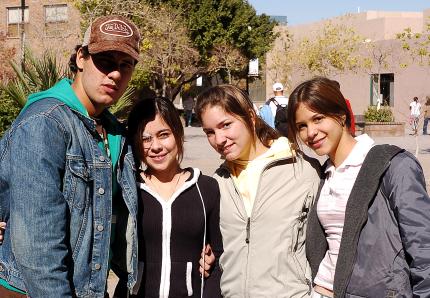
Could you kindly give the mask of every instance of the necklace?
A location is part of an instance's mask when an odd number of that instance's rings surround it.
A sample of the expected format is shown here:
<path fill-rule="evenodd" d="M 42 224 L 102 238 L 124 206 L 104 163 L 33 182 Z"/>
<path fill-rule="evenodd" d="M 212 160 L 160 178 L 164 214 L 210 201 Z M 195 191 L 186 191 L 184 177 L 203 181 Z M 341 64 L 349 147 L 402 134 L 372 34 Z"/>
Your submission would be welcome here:
<path fill-rule="evenodd" d="M 173 189 L 171 186 L 166 190 L 163 192 L 158 188 L 156 184 L 153 180 L 154 176 L 162 185 L 167 184 L 171 185 L 175 178 L 173 178 L 170 182 L 166 183 L 162 183 L 153 175 L 147 174 L 149 173 L 144 172 L 145 177 L 145 181 L 147 181 L 153 186 L 155 191 L 161 196 L 165 199 L 168 200 L 177 189 L 180 179 L 182 175 L 183 171 L 181 170 L 177 176 L 176 181 L 174 184 Z"/>
<path fill-rule="evenodd" d="M 103 143 L 104 148 L 108 158 L 111 158 L 110 151 L 107 134 L 106 130 L 102 124 L 100 119 L 94 118 L 93 119 L 96 123 L 96 130 L 100 137 Z"/>

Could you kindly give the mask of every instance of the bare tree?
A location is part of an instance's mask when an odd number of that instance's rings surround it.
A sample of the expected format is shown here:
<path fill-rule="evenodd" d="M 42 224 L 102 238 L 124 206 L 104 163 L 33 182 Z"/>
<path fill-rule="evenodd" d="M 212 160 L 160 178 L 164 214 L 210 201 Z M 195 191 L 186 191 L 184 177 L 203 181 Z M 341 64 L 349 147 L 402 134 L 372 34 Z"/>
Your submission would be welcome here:
<path fill-rule="evenodd" d="M 220 70 L 226 70 L 228 78 L 228 83 L 231 84 L 232 82 L 232 72 L 238 72 L 243 71 L 245 64 L 246 66 L 247 59 L 238 49 L 229 44 L 216 44 L 211 52 L 211 56 L 208 71 L 212 73 L 216 73 Z"/>
<path fill-rule="evenodd" d="M 5 83 L 14 77 L 14 72 L 10 64 L 10 62 L 14 57 L 16 53 L 16 49 L 12 47 L 8 47 L 6 44 L 6 35 L 2 32 L 0 32 L 0 82 Z"/>

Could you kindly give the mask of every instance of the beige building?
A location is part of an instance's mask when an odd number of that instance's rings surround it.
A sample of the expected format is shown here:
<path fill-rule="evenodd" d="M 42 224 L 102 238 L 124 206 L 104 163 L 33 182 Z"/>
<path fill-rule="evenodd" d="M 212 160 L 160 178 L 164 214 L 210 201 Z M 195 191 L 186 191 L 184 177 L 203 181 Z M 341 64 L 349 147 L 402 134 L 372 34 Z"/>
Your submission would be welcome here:
<path fill-rule="evenodd" d="M 385 53 L 389 53 L 386 65 L 379 65 L 375 62 L 371 69 L 360 69 L 356 73 L 350 72 L 341 73 L 331 75 L 331 78 L 340 81 L 341 89 L 346 98 L 350 99 L 354 114 L 363 115 L 368 106 L 376 104 L 378 97 L 378 85 L 379 83 L 382 99 L 391 106 L 394 112 L 396 121 L 406 121 L 409 115 L 409 104 L 413 97 L 417 96 L 422 103 L 425 101 L 425 96 L 430 95 L 430 66 L 426 64 L 421 65 L 411 60 L 402 49 L 400 41 L 396 39 L 396 34 L 402 32 L 406 28 L 411 28 L 412 32 L 426 32 L 426 25 L 430 20 L 430 8 L 420 12 L 397 12 L 369 11 L 330 19 L 331 23 L 345 22 L 359 34 L 364 37 L 364 42 Z M 282 63 L 279 59 L 282 55 L 282 45 L 278 39 L 273 50 L 266 57 L 266 71 L 265 75 L 266 87 L 266 97 L 270 97 L 273 93 L 271 87 L 274 81 L 280 81 L 290 87 L 286 93 L 292 92 L 291 88 L 312 75 L 292 69 L 287 75 L 282 75 Z M 318 22 L 288 27 L 289 32 L 293 34 L 294 39 L 300 39 L 304 37 L 310 37 L 323 27 L 327 19 Z M 286 27 L 281 25 L 277 29 L 281 34 L 285 33 Z M 363 50 L 363 56 L 372 54 Z M 408 68 L 401 65 L 407 61 Z M 378 82 L 378 73 L 381 77 Z"/>
<path fill-rule="evenodd" d="M 22 23 L 22 9 L 21 4 L 22 0 L 2 0 L 0 4 L 0 33 L 7 36 L 6 41 L 8 45 L 16 48 L 18 57 L 15 58 L 20 59 L 23 44 L 31 49 L 36 56 L 47 50 L 49 50 L 56 54 L 58 58 L 67 62 L 75 46 L 81 41 L 80 22 L 80 15 L 76 8 L 74 8 L 70 1 L 64 0 L 25 0 L 24 21 L 24 26 Z M 24 36 L 21 34 L 24 28 Z"/>

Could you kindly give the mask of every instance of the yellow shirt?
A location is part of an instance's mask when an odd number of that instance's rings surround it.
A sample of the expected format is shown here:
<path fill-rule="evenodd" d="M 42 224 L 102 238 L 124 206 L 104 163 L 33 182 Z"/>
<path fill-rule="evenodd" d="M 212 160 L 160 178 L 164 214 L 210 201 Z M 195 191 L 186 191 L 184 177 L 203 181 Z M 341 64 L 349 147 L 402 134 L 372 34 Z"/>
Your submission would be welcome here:
<path fill-rule="evenodd" d="M 248 217 L 250 217 L 257 192 L 261 174 L 266 165 L 275 160 L 283 158 L 288 158 L 294 155 L 294 151 L 290 147 L 288 139 L 284 137 L 281 137 L 275 140 L 267 151 L 254 159 L 249 161 L 238 160 L 232 161 L 227 161 L 227 165 L 232 173 L 233 180 L 241 195 Z"/>

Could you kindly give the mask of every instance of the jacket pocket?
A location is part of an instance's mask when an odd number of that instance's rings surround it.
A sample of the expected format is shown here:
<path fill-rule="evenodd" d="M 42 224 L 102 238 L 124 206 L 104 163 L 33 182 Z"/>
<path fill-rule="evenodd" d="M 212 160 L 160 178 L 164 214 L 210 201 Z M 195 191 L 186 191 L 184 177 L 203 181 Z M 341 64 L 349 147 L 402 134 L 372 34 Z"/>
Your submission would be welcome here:
<path fill-rule="evenodd" d="M 188 296 L 192 296 L 193 295 L 192 280 L 192 262 L 187 262 L 186 267 L 186 284 Z"/>
<path fill-rule="evenodd" d="M 71 157 L 67 156 L 66 166 L 66 170 L 63 181 L 64 185 L 64 192 L 65 198 L 70 206 L 80 209 L 84 209 L 88 201 L 92 191 L 93 177 L 93 166 L 87 163 L 83 158 L 79 157 Z"/>
<path fill-rule="evenodd" d="M 193 297 L 199 295 L 199 289 L 198 291 L 199 281 L 199 277 L 198 270 L 196 270 L 196 262 L 171 262 L 170 283 L 169 297 Z"/>
<path fill-rule="evenodd" d="M 307 194 L 297 218 L 292 228 L 292 242 L 291 251 L 292 257 L 296 270 L 301 280 L 311 287 L 311 270 L 306 258 L 305 248 L 306 230 L 308 215 L 313 202 L 314 198 L 312 194 Z"/>

